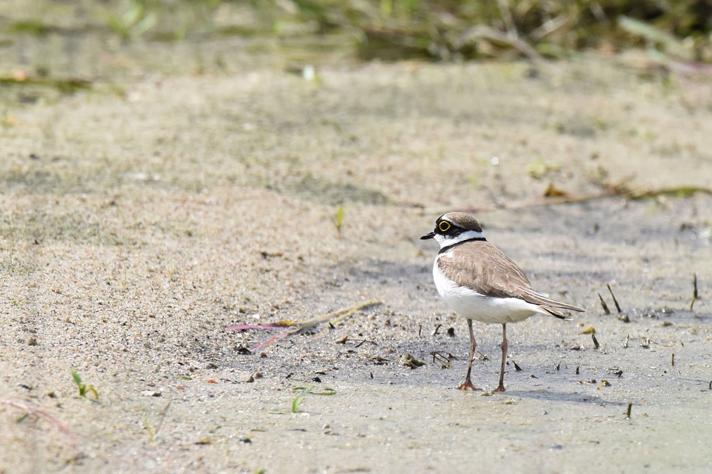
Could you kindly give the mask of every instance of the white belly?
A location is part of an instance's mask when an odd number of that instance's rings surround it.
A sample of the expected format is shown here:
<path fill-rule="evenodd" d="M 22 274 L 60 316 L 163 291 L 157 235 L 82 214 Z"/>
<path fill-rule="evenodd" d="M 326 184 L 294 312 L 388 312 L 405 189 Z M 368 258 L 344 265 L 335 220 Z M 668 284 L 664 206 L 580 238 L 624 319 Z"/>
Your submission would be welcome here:
<path fill-rule="evenodd" d="M 468 288 L 459 286 L 443 274 L 438 267 L 436 258 L 433 268 L 434 281 L 438 292 L 448 306 L 462 317 L 486 323 L 508 323 L 519 322 L 537 313 L 546 313 L 541 308 L 518 298 L 506 298 L 485 296 Z"/>

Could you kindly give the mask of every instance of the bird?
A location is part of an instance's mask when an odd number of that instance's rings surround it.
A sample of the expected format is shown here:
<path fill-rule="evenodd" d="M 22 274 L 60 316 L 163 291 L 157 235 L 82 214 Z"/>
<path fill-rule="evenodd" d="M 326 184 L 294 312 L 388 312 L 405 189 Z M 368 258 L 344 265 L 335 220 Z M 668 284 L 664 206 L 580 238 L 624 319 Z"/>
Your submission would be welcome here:
<path fill-rule="evenodd" d="M 438 293 L 447 306 L 467 321 L 470 342 L 467 372 L 464 380 L 457 388 L 461 390 L 481 390 L 472 383 L 471 376 L 473 362 L 476 356 L 477 345 L 473 329 L 473 319 L 486 324 L 502 324 L 502 356 L 498 386 L 494 392 L 505 392 L 504 373 L 508 347 L 507 324 L 520 322 L 536 314 L 566 319 L 565 311 L 584 312 L 582 308 L 552 299 L 533 289 L 528 278 L 518 265 L 493 244 L 488 241 L 478 220 L 470 213 L 453 211 L 444 214 L 436 219 L 434 230 L 422 236 L 422 240 L 435 239 L 440 247 L 433 264 L 433 278 Z"/>

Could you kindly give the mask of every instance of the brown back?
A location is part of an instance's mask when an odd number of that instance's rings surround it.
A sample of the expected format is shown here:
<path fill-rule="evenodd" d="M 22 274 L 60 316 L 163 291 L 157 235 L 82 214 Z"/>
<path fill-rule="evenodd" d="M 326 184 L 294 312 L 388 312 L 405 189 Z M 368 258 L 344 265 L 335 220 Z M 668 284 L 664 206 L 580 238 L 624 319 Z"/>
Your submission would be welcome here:
<path fill-rule="evenodd" d="M 445 276 L 454 281 L 459 285 L 467 287 L 485 296 L 518 298 L 532 304 L 538 305 L 554 316 L 561 317 L 560 310 L 578 311 L 583 312 L 581 308 L 549 298 L 533 290 L 528 279 L 521 269 L 514 262 L 495 246 L 486 241 L 467 241 L 454 247 L 449 251 L 445 249 L 444 254 L 438 260 L 438 266 Z"/>
<path fill-rule="evenodd" d="M 524 299 L 527 292 L 531 287 L 529 280 L 519 267 L 497 247 L 486 241 L 470 241 L 456 246 L 438 259 L 438 266 L 445 276 L 454 281 L 459 285 L 467 287 L 483 295 L 497 297 L 512 297 Z"/>

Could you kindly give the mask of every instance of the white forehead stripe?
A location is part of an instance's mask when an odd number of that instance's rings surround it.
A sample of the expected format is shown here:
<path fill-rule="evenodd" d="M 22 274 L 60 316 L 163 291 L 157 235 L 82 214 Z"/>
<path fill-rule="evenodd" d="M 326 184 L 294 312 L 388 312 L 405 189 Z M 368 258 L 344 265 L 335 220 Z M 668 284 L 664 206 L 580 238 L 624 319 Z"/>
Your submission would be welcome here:
<path fill-rule="evenodd" d="M 441 249 L 451 246 L 466 240 L 477 239 L 481 239 L 485 238 L 483 233 L 472 230 L 470 230 L 461 233 L 454 237 L 450 237 L 438 234 L 437 233 L 434 237 L 439 244 Z"/>

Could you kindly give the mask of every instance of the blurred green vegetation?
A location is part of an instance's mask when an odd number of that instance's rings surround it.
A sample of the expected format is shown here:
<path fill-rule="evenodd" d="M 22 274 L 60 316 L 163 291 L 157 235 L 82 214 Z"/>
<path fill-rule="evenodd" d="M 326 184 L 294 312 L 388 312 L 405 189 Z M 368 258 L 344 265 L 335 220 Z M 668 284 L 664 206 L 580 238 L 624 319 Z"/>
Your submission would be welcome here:
<path fill-rule="evenodd" d="M 415 58 L 438 60 L 527 57 L 561 57 L 581 49 L 595 49 L 612 52 L 632 47 L 645 47 L 684 61 L 711 62 L 712 58 L 711 41 L 712 3 L 708 0 L 436 0 L 105 0 L 64 0 L 61 4 L 81 6 L 83 12 L 91 11 L 100 27 L 127 39 L 142 37 L 153 40 L 174 41 L 196 36 L 270 36 L 288 39 L 300 36 L 314 37 L 338 34 L 353 42 L 357 54 L 360 58 L 393 60 Z M 56 30 L 51 17 L 41 19 L 25 19 L 10 26 L 17 32 L 44 34 Z"/>
<path fill-rule="evenodd" d="M 704 0 L 579 0 L 562 1 L 512 0 L 460 1 L 448 0 L 340 0 L 324 1 L 294 0 L 289 11 L 283 9 L 284 2 L 254 2 L 255 7 L 263 10 L 263 18 L 270 19 L 277 32 L 282 21 L 300 21 L 319 33 L 340 30 L 351 31 L 359 37 L 359 54 L 366 58 L 398 59 L 412 57 L 440 59 L 521 56 L 535 57 L 540 56 L 559 57 L 571 51 L 592 48 L 614 51 L 629 47 L 651 47 L 686 60 L 710 60 L 710 27 L 712 23 L 712 4 Z"/>

